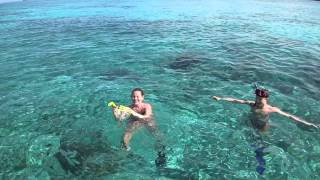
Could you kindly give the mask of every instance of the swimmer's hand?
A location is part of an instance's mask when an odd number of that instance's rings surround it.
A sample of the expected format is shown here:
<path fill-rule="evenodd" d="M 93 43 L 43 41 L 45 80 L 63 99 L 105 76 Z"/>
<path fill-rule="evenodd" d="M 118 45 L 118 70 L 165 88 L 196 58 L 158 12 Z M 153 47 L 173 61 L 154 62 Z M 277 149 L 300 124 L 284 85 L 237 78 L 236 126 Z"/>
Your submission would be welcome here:
<path fill-rule="evenodd" d="M 131 112 L 127 109 L 125 110 L 119 107 L 118 107 L 114 109 L 114 113 L 118 115 L 115 116 L 117 117 L 116 120 L 120 122 L 125 120 L 129 118 L 131 116 Z"/>
<path fill-rule="evenodd" d="M 132 109 L 128 108 L 131 110 L 129 110 L 130 114 L 134 116 L 135 117 L 140 118 L 138 119 L 143 119 L 144 117 L 144 116 L 136 112 Z"/>
<path fill-rule="evenodd" d="M 320 128 L 320 124 L 317 125 L 315 124 L 310 123 L 308 124 L 307 125 L 314 128 L 318 128 L 316 129 Z"/>
<path fill-rule="evenodd" d="M 308 131 L 319 130 L 320 128 L 320 124 L 306 123 L 308 124 L 304 123 L 301 123 L 297 124 L 298 127 L 303 129 L 304 130 Z"/>
<path fill-rule="evenodd" d="M 134 117 L 139 119 L 141 121 L 145 122 L 149 122 L 151 118 L 152 114 L 147 114 L 143 115 L 136 112 L 132 109 L 130 108 L 128 108 L 128 112 Z"/>
<path fill-rule="evenodd" d="M 107 106 L 112 108 L 112 110 L 115 120 L 118 121 L 118 126 L 121 127 L 121 121 L 122 121 L 130 117 L 131 115 L 131 109 L 128 107 L 120 105 L 117 105 L 112 101 L 108 103 Z"/>
<path fill-rule="evenodd" d="M 223 98 L 216 96 L 212 96 L 212 100 L 213 99 L 217 101 L 221 100 Z"/>
<path fill-rule="evenodd" d="M 124 106 L 120 105 L 119 107 L 118 105 L 118 109 L 121 111 L 123 111 L 127 113 L 132 114 L 132 110 L 133 111 L 131 108 Z"/>

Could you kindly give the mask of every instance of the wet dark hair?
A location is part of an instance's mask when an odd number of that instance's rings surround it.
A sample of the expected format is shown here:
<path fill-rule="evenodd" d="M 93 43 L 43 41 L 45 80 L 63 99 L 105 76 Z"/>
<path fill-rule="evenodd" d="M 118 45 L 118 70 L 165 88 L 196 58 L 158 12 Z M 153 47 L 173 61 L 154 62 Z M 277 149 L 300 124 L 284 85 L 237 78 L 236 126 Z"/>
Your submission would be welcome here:
<path fill-rule="evenodd" d="M 134 88 L 131 92 L 131 97 L 135 91 L 140 91 L 142 96 L 144 96 L 144 91 L 140 88 Z"/>
<path fill-rule="evenodd" d="M 261 89 L 257 88 L 255 91 L 256 96 L 258 96 L 264 98 L 268 98 L 269 96 L 269 94 L 267 90 L 265 89 Z"/>

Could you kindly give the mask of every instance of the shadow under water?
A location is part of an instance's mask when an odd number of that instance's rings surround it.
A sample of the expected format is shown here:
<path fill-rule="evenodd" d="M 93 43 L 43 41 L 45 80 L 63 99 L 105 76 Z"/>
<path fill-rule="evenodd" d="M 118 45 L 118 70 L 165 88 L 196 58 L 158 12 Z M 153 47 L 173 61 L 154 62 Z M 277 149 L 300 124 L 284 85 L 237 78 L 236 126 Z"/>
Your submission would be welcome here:
<path fill-rule="evenodd" d="M 113 81 L 119 78 L 122 78 L 136 81 L 140 81 L 140 78 L 127 69 L 121 68 L 117 69 L 115 69 L 102 73 L 100 73 L 99 78 L 100 79 L 109 81 Z"/>
<path fill-rule="evenodd" d="M 59 152 L 55 154 L 55 157 L 58 161 L 66 174 L 70 173 L 77 177 L 82 177 L 82 178 L 94 176 L 94 177 L 112 174 L 120 172 L 124 168 L 128 166 L 133 163 L 137 166 L 146 166 L 148 163 L 141 157 L 132 153 L 122 152 L 105 145 L 101 144 L 90 144 L 90 145 L 78 143 L 74 143 L 70 144 L 65 144 L 61 145 Z"/>
<path fill-rule="evenodd" d="M 179 71 L 184 71 L 188 70 L 201 63 L 201 60 L 199 58 L 190 56 L 180 56 L 182 57 L 178 57 L 172 62 L 168 65 L 170 69 L 176 70 Z"/>

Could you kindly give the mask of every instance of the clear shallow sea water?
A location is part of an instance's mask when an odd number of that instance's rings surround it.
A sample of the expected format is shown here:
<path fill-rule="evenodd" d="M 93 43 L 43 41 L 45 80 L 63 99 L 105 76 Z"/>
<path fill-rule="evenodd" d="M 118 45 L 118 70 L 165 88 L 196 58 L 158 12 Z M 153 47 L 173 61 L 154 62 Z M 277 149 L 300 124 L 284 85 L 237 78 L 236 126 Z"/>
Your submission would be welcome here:
<path fill-rule="evenodd" d="M 216 95 L 253 99 L 252 83 L 259 82 L 271 91 L 270 103 L 311 122 L 319 124 L 320 106 L 319 98 L 320 82 L 320 4 L 316 1 L 260 1 L 256 0 L 216 1 L 144 1 L 48 1 L 31 0 L 0 5 L 0 155 L 2 161 L 0 165 L 0 179 L 189 179 L 320 179 L 320 154 L 319 131 L 300 126 L 283 117 L 271 115 L 271 128 L 267 133 L 259 134 L 246 124 L 249 108 L 245 106 L 213 102 L 209 97 Z M 145 101 L 153 104 L 155 118 L 168 148 L 168 163 L 166 168 L 158 170 L 153 163 L 156 155 L 153 138 L 144 128 L 135 133 L 131 142 L 131 152 L 127 153 L 119 149 L 120 140 L 125 126 L 118 127 L 105 103 L 110 100 L 123 104 L 130 104 L 130 92 L 135 86 L 145 89 Z M 256 172 L 257 162 L 255 148 L 266 145 L 266 170 L 262 176 Z"/>

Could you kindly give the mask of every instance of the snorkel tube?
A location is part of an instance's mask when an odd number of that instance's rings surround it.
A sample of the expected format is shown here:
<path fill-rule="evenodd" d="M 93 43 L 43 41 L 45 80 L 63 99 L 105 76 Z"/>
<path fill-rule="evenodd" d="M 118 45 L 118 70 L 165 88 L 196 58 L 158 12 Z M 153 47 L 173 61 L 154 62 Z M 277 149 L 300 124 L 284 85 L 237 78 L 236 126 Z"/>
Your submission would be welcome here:
<path fill-rule="evenodd" d="M 107 106 L 112 108 L 116 108 L 118 106 L 115 104 L 116 103 L 112 101 L 108 103 Z"/>
<path fill-rule="evenodd" d="M 259 88 L 256 82 L 253 84 L 253 88 L 256 90 L 257 89 L 259 89 Z"/>

